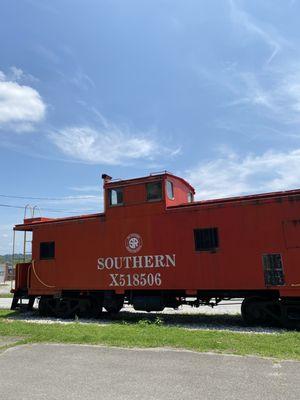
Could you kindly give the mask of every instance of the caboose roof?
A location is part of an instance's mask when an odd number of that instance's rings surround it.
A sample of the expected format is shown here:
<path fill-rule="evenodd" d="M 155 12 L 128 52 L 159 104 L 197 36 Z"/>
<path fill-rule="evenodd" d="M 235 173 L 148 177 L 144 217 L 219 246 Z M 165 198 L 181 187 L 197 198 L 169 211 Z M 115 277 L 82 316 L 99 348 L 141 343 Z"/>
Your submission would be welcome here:
<path fill-rule="evenodd" d="M 105 214 L 103 213 L 97 213 L 95 214 L 89 214 L 74 216 L 58 218 L 48 218 L 40 217 L 36 218 L 24 219 L 24 223 L 22 224 L 17 224 L 14 228 L 14 230 L 19 231 L 31 231 L 33 227 L 43 224 L 43 225 L 51 223 L 59 223 L 70 222 L 80 220 L 88 220 L 100 218 L 103 218 Z"/>
<path fill-rule="evenodd" d="M 245 204 L 254 202 L 256 204 L 268 201 L 281 201 L 283 197 L 291 201 L 300 200 L 300 189 L 292 190 L 257 194 L 207 200 L 195 201 L 191 203 L 186 203 L 167 207 L 168 210 L 190 209 L 196 207 L 213 207 L 222 205 L 222 206 L 234 204 Z M 17 224 L 13 229 L 17 231 L 30 231 L 35 227 L 39 225 L 53 224 L 71 222 L 80 220 L 85 221 L 96 219 L 104 220 L 105 216 L 105 213 L 97 213 L 93 214 L 89 214 L 66 217 L 58 218 L 48 218 L 42 217 L 25 219 L 23 224 Z M 172 178 L 182 182 L 185 185 L 194 193 L 194 188 L 186 181 L 182 178 L 165 171 L 142 177 L 123 180 L 113 180 L 104 182 L 104 189 L 108 188 L 133 185 L 156 181 L 165 178 Z"/>
<path fill-rule="evenodd" d="M 120 179 L 114 179 L 110 181 L 105 182 L 104 185 L 105 188 L 114 187 L 127 186 L 144 183 L 153 181 L 169 177 L 177 180 L 180 181 L 185 185 L 195 194 L 195 190 L 192 185 L 191 185 L 184 179 L 167 171 L 161 171 L 163 172 L 152 173 L 147 176 L 135 178 L 128 179 L 124 180 Z"/>

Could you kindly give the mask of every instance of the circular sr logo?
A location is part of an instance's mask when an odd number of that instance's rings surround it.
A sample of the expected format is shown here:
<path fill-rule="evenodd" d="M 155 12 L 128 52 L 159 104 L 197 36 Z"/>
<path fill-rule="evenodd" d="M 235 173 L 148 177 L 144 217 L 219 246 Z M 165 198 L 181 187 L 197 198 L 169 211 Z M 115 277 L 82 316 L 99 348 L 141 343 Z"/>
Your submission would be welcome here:
<path fill-rule="evenodd" d="M 142 245 L 142 239 L 140 235 L 136 233 L 133 233 L 128 235 L 125 241 L 125 245 L 127 250 L 132 253 L 136 253 L 141 249 Z"/>

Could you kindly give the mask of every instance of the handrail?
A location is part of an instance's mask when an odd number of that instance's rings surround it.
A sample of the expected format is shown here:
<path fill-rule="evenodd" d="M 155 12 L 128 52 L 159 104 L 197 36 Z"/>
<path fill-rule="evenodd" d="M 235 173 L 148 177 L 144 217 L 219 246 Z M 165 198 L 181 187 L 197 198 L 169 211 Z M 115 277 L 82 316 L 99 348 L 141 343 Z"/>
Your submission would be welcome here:
<path fill-rule="evenodd" d="M 40 283 L 46 287 L 51 288 L 55 288 L 56 286 L 49 285 L 42 281 L 37 274 L 35 270 L 34 264 L 35 262 L 33 259 L 31 262 L 32 269 L 36 278 Z"/>

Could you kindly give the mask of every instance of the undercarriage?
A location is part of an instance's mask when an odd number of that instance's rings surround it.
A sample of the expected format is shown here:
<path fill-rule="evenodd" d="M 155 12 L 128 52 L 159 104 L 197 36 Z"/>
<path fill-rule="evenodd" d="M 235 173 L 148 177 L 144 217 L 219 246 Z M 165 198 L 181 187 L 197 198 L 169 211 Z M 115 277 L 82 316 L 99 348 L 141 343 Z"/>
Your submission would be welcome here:
<path fill-rule="evenodd" d="M 196 307 L 207 306 L 214 307 L 224 300 L 242 299 L 241 309 L 241 313 L 244 323 L 251 326 L 256 325 L 279 325 L 288 329 L 300 329 L 300 298 L 280 298 L 274 293 L 270 294 L 267 292 L 246 293 L 240 292 L 233 293 L 225 292 L 218 292 L 212 293 L 206 292 L 199 292 L 197 296 L 192 298 L 184 296 L 184 292 L 177 292 L 167 291 L 155 292 L 129 291 L 124 294 L 116 294 L 111 291 L 97 291 L 84 293 L 75 291 L 71 292 L 66 291 L 59 296 L 37 296 L 38 300 L 38 308 L 40 316 L 47 316 L 63 318 L 96 318 L 100 317 L 103 311 L 113 315 L 117 314 L 123 307 L 126 304 L 132 305 L 135 310 L 151 312 L 152 311 L 160 312 L 167 308 L 177 309 L 180 305 L 188 305 L 192 307 Z M 28 296 L 25 292 L 21 293 L 16 292 L 12 304 L 11 309 L 24 309 L 28 310 L 32 309 L 36 296 Z M 22 305 L 24 299 L 28 299 L 26 305 Z"/>

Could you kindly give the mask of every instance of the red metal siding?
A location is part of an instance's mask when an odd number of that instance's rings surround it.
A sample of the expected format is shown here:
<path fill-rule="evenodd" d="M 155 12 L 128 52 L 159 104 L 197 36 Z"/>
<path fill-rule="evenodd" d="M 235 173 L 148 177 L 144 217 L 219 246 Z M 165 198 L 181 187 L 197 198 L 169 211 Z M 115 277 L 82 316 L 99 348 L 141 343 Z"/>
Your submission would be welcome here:
<path fill-rule="evenodd" d="M 114 290 L 121 292 L 127 289 L 163 289 L 168 290 L 179 289 L 190 291 L 205 289 L 244 290 L 265 289 L 262 259 L 263 254 L 278 253 L 282 255 L 286 284 L 278 289 L 287 296 L 300 296 L 300 272 L 299 268 L 300 248 L 296 246 L 299 242 L 299 229 L 288 221 L 300 220 L 300 203 L 299 198 L 284 196 L 278 202 L 278 197 L 241 198 L 237 201 L 223 201 L 197 203 L 180 207 L 166 207 L 174 203 L 168 200 L 155 203 L 146 202 L 145 179 L 124 186 L 124 206 L 116 207 L 108 207 L 105 214 L 82 218 L 50 221 L 31 225 L 33 232 L 33 257 L 36 274 L 31 274 L 30 294 L 54 293 L 63 289 L 94 290 Z M 130 257 L 148 256 L 176 255 L 176 266 L 156 266 L 145 268 L 112 268 L 97 269 L 98 258 Z M 196 252 L 194 244 L 194 228 L 218 227 L 220 245 L 216 251 Z M 161 285 L 132 285 L 133 274 L 160 274 Z M 55 241 L 55 260 L 39 260 L 39 243 L 44 241 Z M 186 202 L 186 193 L 192 189 L 181 180 L 168 176 L 174 182 L 175 194 L 175 204 Z M 127 236 L 134 233 L 139 234 L 142 239 L 142 248 L 136 253 L 130 253 L 126 248 L 125 241 Z M 117 275 L 126 275 L 126 286 L 113 285 L 112 274 Z M 117 182 L 106 187 L 118 187 Z M 151 257 L 153 265 L 159 259 Z M 128 274 L 131 285 L 128 287 Z"/>

